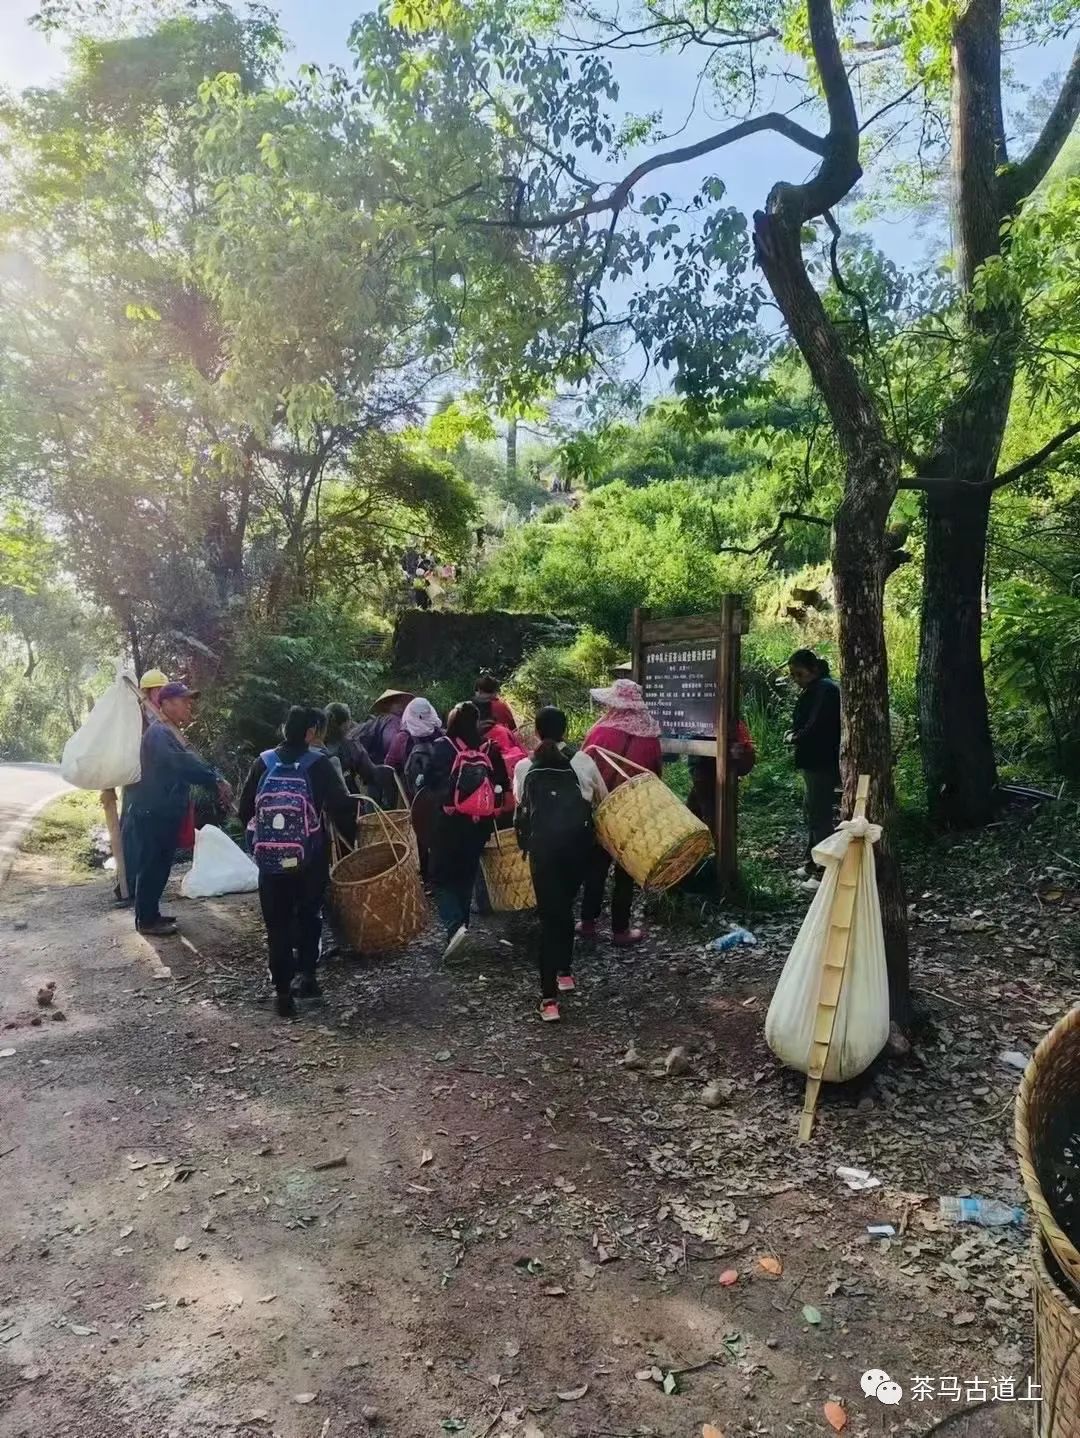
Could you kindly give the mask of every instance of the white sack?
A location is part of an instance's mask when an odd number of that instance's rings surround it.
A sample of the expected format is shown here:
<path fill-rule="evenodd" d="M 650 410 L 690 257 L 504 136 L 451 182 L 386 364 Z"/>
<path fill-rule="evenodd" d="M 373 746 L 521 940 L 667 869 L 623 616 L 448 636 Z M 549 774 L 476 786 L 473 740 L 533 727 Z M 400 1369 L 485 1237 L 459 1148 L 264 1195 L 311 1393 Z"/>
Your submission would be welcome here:
<path fill-rule="evenodd" d="M 97 701 L 82 726 L 65 744 L 60 767 L 62 777 L 75 787 L 92 790 L 114 789 L 138 781 L 140 776 L 140 750 L 142 734 L 142 715 L 138 696 L 125 684 L 123 667 L 118 665 L 115 680 Z"/>
<path fill-rule="evenodd" d="M 807 1073 L 831 908 L 838 883 L 839 867 L 853 839 L 865 835 L 857 885 L 848 958 L 824 1080 L 834 1082 L 851 1079 L 864 1071 L 882 1050 L 889 1036 L 889 997 L 882 922 L 877 889 L 873 848 L 883 831 L 863 818 L 843 822 L 835 833 L 813 849 L 813 859 L 825 868 L 825 874 L 782 971 L 766 1017 L 765 1035 L 770 1048 L 786 1066 Z"/>
<path fill-rule="evenodd" d="M 259 871 L 252 859 L 222 830 L 211 824 L 196 830 L 192 867 L 182 880 L 180 893 L 187 898 L 200 898 L 253 891 L 258 888 Z"/>

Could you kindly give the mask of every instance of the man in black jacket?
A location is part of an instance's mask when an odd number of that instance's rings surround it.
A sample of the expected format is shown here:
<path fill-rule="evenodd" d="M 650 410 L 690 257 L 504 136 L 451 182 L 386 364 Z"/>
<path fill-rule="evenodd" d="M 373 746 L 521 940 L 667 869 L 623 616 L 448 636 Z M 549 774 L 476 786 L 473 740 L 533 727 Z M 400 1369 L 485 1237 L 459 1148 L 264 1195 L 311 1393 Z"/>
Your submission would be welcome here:
<path fill-rule="evenodd" d="M 812 857 L 813 848 L 834 831 L 835 797 L 840 784 L 841 694 L 830 674 L 828 663 L 806 648 L 792 654 L 788 664 L 790 677 L 801 691 L 794 710 L 792 731 L 788 737 L 794 748 L 795 765 L 802 773 L 804 784 L 804 812 L 808 835 L 806 887 L 815 889 L 819 883 Z"/>
<path fill-rule="evenodd" d="M 274 872 L 260 868 L 259 896 L 266 929 L 271 977 L 276 991 L 277 1012 L 284 1018 L 296 1013 L 291 985 L 298 969 L 301 981 L 296 992 L 302 997 L 320 996 L 316 973 L 321 931 L 323 900 L 329 876 L 329 855 L 325 825 L 328 817 L 349 843 L 355 840 L 357 814 L 356 799 L 347 790 L 340 772 L 329 756 L 320 748 L 326 729 L 326 715 L 322 710 L 295 706 L 288 711 L 283 730 L 284 740 L 272 753 L 282 765 L 295 766 L 310 755 L 310 763 L 304 765 L 313 808 L 320 817 L 321 832 L 315 836 L 305 862 Z M 250 768 L 238 804 L 239 819 L 246 826 L 256 814 L 260 787 L 268 771 L 265 757 L 260 756 Z"/>

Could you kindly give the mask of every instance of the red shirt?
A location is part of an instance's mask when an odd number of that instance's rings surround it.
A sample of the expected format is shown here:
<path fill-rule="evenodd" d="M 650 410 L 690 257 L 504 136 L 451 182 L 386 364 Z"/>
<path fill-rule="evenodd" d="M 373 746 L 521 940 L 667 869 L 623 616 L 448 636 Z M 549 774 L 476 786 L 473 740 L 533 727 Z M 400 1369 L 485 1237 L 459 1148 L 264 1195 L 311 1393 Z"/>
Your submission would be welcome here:
<path fill-rule="evenodd" d="M 662 774 L 662 754 L 659 737 L 632 735 L 601 721 L 590 730 L 582 744 L 583 749 L 601 748 L 626 758 L 631 763 L 658 775 Z M 624 776 L 616 772 L 601 755 L 593 753 L 593 757 L 609 790 L 618 786 L 623 780 Z M 630 769 L 631 778 L 637 770 Z"/>

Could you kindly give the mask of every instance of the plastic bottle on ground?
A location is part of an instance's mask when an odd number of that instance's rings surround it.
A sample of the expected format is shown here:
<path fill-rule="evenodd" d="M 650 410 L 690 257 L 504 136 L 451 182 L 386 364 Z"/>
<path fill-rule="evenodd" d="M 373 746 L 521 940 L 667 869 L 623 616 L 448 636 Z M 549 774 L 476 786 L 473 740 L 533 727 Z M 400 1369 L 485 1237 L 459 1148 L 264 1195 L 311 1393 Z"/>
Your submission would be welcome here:
<path fill-rule="evenodd" d="M 754 946 L 758 943 L 755 937 L 752 933 L 741 927 L 734 927 L 729 933 L 713 940 L 708 946 L 710 950 L 721 953 L 741 945 Z"/>
<path fill-rule="evenodd" d="M 1011 1206 L 996 1200 L 974 1197 L 962 1197 L 942 1196 L 939 1201 L 940 1216 L 948 1221 L 956 1223 L 973 1223 L 985 1227 L 1014 1226 L 1023 1224 L 1026 1218 L 1023 1208 Z"/>

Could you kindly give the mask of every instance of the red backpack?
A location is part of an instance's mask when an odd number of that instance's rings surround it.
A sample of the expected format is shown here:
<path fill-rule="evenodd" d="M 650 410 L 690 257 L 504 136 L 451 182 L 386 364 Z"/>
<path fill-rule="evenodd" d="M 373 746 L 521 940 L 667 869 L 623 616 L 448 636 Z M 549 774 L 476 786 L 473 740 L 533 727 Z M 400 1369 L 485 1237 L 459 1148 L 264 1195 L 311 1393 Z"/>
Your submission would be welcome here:
<path fill-rule="evenodd" d="M 456 754 L 451 768 L 449 801 L 443 808 L 447 814 L 460 814 L 477 822 L 492 818 L 498 808 L 495 792 L 492 761 L 486 750 L 472 749 L 462 741 L 454 739 Z"/>

